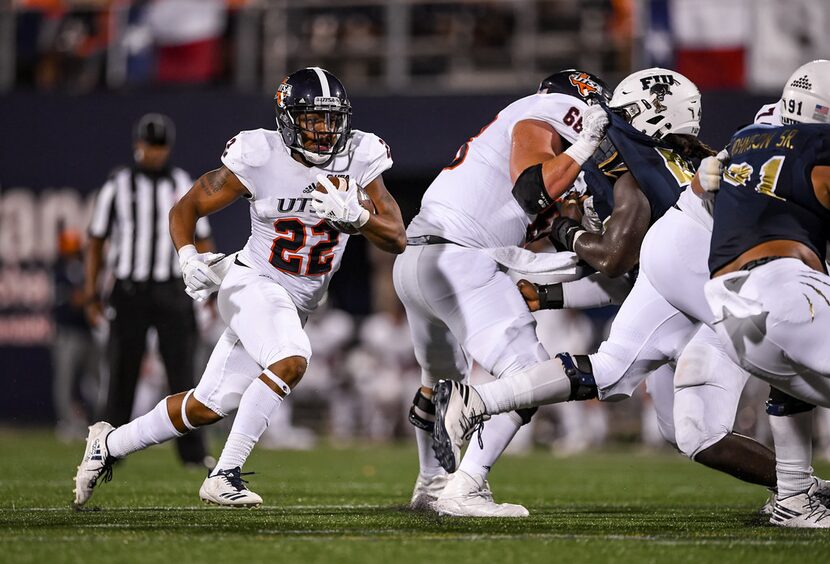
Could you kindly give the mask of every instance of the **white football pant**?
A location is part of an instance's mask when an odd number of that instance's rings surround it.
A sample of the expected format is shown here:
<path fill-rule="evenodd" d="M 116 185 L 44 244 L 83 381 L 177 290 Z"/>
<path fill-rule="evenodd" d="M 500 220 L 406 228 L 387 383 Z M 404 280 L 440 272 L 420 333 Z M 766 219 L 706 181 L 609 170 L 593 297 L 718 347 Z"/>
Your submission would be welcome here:
<path fill-rule="evenodd" d="M 301 356 L 308 361 L 311 356 L 311 346 L 303 327 L 304 322 L 289 294 L 283 287 L 254 269 L 234 264 L 226 275 L 219 290 L 217 302 L 219 313 L 228 326 L 215 346 L 203 375 L 194 392 L 194 397 L 217 414 L 225 416 L 236 410 L 243 393 L 265 368 L 280 360 L 293 356 Z"/>
<path fill-rule="evenodd" d="M 757 267 L 748 272 L 744 271 L 712 279 L 705 287 L 712 314 L 724 318 L 714 326 L 731 358 L 753 374 L 766 381 L 776 388 L 804 401 L 830 408 L 830 276 L 812 269 L 799 260 L 792 258 L 782 258 Z"/>

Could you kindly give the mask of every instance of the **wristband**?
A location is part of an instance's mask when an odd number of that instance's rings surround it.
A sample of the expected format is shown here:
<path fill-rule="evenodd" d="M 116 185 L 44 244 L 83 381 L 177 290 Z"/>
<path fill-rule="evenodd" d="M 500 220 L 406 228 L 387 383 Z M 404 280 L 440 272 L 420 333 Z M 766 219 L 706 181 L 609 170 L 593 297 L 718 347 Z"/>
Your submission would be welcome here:
<path fill-rule="evenodd" d="M 564 305 L 563 287 L 561 283 L 558 284 L 542 285 L 537 286 L 537 292 L 539 296 L 540 309 L 562 309 Z"/>
<path fill-rule="evenodd" d="M 193 244 L 183 245 L 178 251 L 178 254 L 180 266 L 182 266 L 191 258 L 197 254 L 197 250 Z"/>
<path fill-rule="evenodd" d="M 579 139 L 568 148 L 563 152 L 571 157 L 580 167 L 589 159 L 590 159 L 596 150 L 596 145 L 595 145 L 589 141 L 583 139 Z"/>

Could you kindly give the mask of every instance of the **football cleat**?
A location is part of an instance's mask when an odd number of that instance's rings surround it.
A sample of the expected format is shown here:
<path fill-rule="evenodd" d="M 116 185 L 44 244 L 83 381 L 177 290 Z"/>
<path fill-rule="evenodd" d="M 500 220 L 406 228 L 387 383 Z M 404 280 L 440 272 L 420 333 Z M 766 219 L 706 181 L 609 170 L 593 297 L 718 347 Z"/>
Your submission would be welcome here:
<path fill-rule="evenodd" d="M 795 528 L 830 528 L 830 510 L 822 504 L 817 494 L 818 484 L 814 483 L 808 491 L 784 498 L 778 497 L 775 502 L 770 520 L 771 525 Z"/>
<path fill-rule="evenodd" d="M 418 476 L 409 506 L 412 511 L 431 511 L 430 504 L 436 500 L 446 485 L 448 480 L 448 475 L 444 473 L 440 473 L 433 476 L 425 476 L 421 474 Z"/>
<path fill-rule="evenodd" d="M 486 517 L 519 518 L 527 517 L 529 513 L 527 509 L 521 505 L 505 503 L 499 504 L 494 502 L 492 494 L 486 481 L 459 470 L 450 476 L 446 486 L 436 500 L 432 504 L 432 509 L 442 516 L 467 517 Z"/>
<path fill-rule="evenodd" d="M 477 430 L 480 445 L 482 425 L 490 416 L 485 413 L 485 407 L 478 393 L 470 386 L 453 381 L 440 380 L 433 390 L 433 399 L 436 409 L 433 437 L 433 449 L 440 464 L 447 472 L 452 473 L 456 471 L 460 462 L 462 448 Z"/>
<path fill-rule="evenodd" d="M 241 468 L 237 467 L 232 469 L 216 471 L 214 475 L 209 474 L 200 488 L 199 495 L 203 502 L 226 507 L 245 507 L 250 508 L 260 506 L 263 500 L 259 495 L 251 491 L 244 485 L 248 482 L 241 477 L 252 473 L 241 473 Z"/>
<path fill-rule="evenodd" d="M 92 496 L 93 490 L 101 478 L 105 483 L 112 479 L 112 466 L 116 459 L 110 456 L 106 444 L 106 437 L 115 429 L 111 424 L 101 421 L 90 426 L 86 441 L 85 451 L 81 462 L 78 467 L 74 478 L 75 486 L 73 493 L 75 494 L 74 507 L 81 508 Z"/>

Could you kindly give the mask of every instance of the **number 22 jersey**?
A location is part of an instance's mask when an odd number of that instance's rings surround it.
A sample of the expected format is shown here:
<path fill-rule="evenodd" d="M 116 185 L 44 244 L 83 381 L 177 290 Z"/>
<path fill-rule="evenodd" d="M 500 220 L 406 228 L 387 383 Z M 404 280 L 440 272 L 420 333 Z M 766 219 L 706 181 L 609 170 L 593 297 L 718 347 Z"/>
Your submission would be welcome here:
<path fill-rule="evenodd" d="M 349 236 L 334 229 L 316 215 L 311 207 L 312 194 L 317 183 L 316 176 L 320 174 L 354 179 L 358 185 L 364 187 L 392 166 L 391 152 L 385 142 L 371 133 L 353 130 L 343 150 L 324 165 L 308 167 L 294 159 L 277 131 L 259 129 L 241 132 L 228 141 L 221 162 L 237 176 L 250 193 L 251 234 L 240 255 L 240 260 L 281 285 L 288 291 L 298 309 L 305 313 L 313 311 L 323 296 L 333 275 L 338 269 Z"/>
<path fill-rule="evenodd" d="M 521 245 L 525 240 L 527 228 L 532 219 L 515 200 L 512 194 L 513 182 L 510 175 L 510 162 L 512 131 L 517 122 L 524 120 L 538 120 L 549 124 L 569 143 L 574 143 L 581 127 L 581 115 L 587 107 L 583 101 L 573 96 L 557 93 L 539 93 L 519 99 L 502 110 L 494 121 L 485 127 L 459 150 L 454 161 L 435 178 L 423 197 L 420 211 L 407 228 L 408 238 L 428 235 L 439 236 L 463 246 L 481 248 Z"/>

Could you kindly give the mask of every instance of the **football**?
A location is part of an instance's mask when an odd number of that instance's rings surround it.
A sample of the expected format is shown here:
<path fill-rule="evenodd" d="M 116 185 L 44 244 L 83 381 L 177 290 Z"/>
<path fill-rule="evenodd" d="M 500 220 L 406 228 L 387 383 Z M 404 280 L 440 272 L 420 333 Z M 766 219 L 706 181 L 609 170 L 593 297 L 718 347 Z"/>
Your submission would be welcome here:
<path fill-rule="evenodd" d="M 376 214 L 377 211 L 370 197 L 363 187 L 357 186 L 357 193 L 358 201 L 361 206 L 372 214 Z M 329 225 L 340 232 L 351 235 L 360 234 L 358 229 L 350 225 L 344 224 L 340 222 L 325 220 Z M 336 186 L 339 191 L 348 191 L 348 177 L 338 176 L 329 176 L 328 179 Z M 318 182 L 315 189 L 323 193 L 327 193 L 327 188 Z"/>

